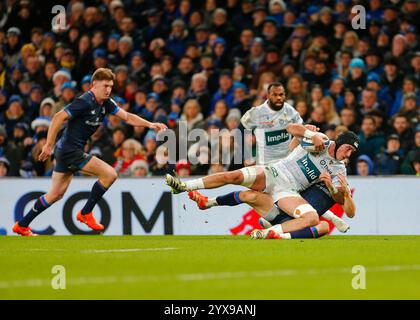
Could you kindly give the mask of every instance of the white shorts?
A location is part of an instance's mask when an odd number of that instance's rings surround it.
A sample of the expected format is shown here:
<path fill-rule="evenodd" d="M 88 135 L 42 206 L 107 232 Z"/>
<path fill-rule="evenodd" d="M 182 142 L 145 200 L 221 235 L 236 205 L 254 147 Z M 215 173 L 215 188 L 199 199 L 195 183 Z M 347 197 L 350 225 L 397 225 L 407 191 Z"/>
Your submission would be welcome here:
<path fill-rule="evenodd" d="M 271 166 L 265 166 L 264 171 L 266 179 L 266 187 L 264 192 L 269 193 L 275 203 L 280 199 L 287 197 L 302 197 L 299 193 L 291 183 L 290 181 L 282 172 Z"/>

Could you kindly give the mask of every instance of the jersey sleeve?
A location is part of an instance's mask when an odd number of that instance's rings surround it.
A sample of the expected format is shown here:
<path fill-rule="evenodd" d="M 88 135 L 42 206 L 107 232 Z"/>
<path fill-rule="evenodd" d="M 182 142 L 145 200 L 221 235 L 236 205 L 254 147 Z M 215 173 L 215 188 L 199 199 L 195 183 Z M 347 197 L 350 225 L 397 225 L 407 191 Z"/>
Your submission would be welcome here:
<path fill-rule="evenodd" d="M 120 110 L 120 108 L 112 98 L 110 98 L 107 103 L 105 107 L 106 111 L 106 113 L 114 115 Z"/>
<path fill-rule="evenodd" d="M 64 111 L 68 114 L 71 119 L 77 117 L 83 113 L 86 110 L 87 104 L 84 100 L 80 99 L 76 99 L 71 103 L 67 105 L 64 109 Z"/>
<path fill-rule="evenodd" d="M 255 115 L 255 107 L 254 107 L 250 109 L 242 116 L 241 121 L 242 124 L 244 128 L 250 130 L 255 129 L 257 125 L 256 123 L 254 113 Z"/>
<path fill-rule="evenodd" d="M 297 111 L 293 109 L 292 119 L 291 122 L 294 123 L 303 124 L 303 120 L 300 115 Z"/>

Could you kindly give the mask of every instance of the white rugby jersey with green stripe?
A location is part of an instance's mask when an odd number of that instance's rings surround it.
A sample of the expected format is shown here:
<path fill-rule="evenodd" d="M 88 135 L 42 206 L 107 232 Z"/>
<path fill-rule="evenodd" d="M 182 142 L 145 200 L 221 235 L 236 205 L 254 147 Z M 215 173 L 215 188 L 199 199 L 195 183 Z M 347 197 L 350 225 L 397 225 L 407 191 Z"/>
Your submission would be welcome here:
<path fill-rule="evenodd" d="M 276 172 L 279 171 L 283 173 L 288 179 L 290 183 L 296 191 L 301 191 L 320 181 L 319 177 L 322 172 L 328 171 L 331 176 L 333 185 L 339 188 L 340 184 L 338 177 L 338 172 L 346 176 L 346 169 L 344 161 L 339 161 L 329 155 L 328 148 L 319 153 L 309 153 L 300 146 L 299 144 L 287 157 L 276 162 L 270 165 L 273 175 L 276 181 Z M 283 181 L 277 181 L 275 182 L 281 184 Z"/>
<path fill-rule="evenodd" d="M 290 152 L 288 147 L 292 137 L 286 130 L 286 126 L 291 123 L 304 123 L 298 112 L 288 103 L 284 103 L 283 108 L 277 112 L 268 106 L 268 99 L 262 104 L 252 108 L 245 113 L 241 119 L 241 122 L 245 129 L 254 130 L 257 146 L 257 164 L 265 164 L 272 163 L 287 156 Z"/>

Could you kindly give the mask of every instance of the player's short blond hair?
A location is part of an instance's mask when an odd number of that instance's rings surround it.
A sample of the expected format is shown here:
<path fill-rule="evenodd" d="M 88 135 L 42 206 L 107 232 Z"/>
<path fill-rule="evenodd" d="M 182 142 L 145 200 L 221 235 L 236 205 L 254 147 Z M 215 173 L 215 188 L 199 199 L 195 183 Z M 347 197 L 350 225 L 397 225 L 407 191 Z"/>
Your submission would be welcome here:
<path fill-rule="evenodd" d="M 99 68 L 93 73 L 92 78 L 92 82 L 96 80 L 110 80 L 115 81 L 115 75 L 112 71 L 111 69 L 105 68 Z"/>

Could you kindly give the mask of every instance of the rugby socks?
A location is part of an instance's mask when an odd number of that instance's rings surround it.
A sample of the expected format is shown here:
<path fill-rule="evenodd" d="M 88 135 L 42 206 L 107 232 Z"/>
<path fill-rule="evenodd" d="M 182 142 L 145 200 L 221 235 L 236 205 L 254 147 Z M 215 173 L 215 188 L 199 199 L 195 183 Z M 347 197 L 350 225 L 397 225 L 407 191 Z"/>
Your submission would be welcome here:
<path fill-rule="evenodd" d="M 217 204 L 221 206 L 235 206 L 243 203 L 239 197 L 240 191 L 236 191 L 238 192 L 234 192 L 221 196 L 217 197 L 216 200 Z"/>
<path fill-rule="evenodd" d="M 315 228 L 317 227 L 307 227 L 300 230 L 292 232 L 289 233 L 291 238 L 294 239 L 298 238 L 302 239 L 307 238 L 317 238 L 321 237 L 319 234 L 317 229 Z"/>
<path fill-rule="evenodd" d="M 40 214 L 50 206 L 50 204 L 45 200 L 44 196 L 41 196 L 35 203 L 30 211 L 23 218 L 18 224 L 22 227 L 28 227 L 31 222 Z"/>
<path fill-rule="evenodd" d="M 99 181 L 96 181 L 96 182 L 92 188 L 90 195 L 85 205 L 82 209 L 81 211 L 82 215 L 88 214 L 91 213 L 97 202 L 101 199 L 103 195 L 107 190 Z"/>
<path fill-rule="evenodd" d="M 329 210 L 327 210 L 323 215 L 322 213 L 322 217 L 327 220 L 331 221 L 333 220 L 335 216 L 334 213 L 333 213 Z"/>
<path fill-rule="evenodd" d="M 271 209 L 269 211 L 264 217 L 268 222 L 273 222 L 275 218 L 279 215 L 279 210 L 274 204 Z M 281 224 L 280 227 L 281 229 Z"/>
<path fill-rule="evenodd" d="M 281 224 L 278 224 L 273 226 L 269 229 L 271 229 L 275 231 L 275 232 L 279 234 L 283 234 L 283 230 Z"/>
<path fill-rule="evenodd" d="M 204 182 L 202 178 L 198 178 L 200 179 L 195 179 L 185 182 L 186 187 L 188 191 L 192 191 L 202 189 L 204 189 Z"/>

